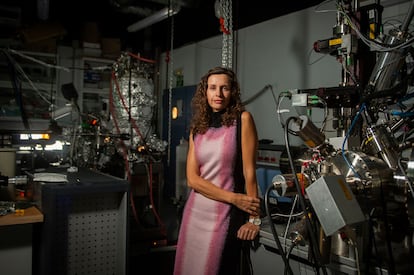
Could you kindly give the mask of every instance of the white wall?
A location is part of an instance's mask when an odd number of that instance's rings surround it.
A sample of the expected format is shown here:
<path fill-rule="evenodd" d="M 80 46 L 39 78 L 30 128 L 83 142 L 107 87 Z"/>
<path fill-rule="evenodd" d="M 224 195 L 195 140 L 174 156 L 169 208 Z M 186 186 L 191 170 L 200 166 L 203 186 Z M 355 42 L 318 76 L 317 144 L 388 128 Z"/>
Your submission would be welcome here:
<path fill-rule="evenodd" d="M 233 53 L 233 64 L 241 84 L 243 100 L 249 99 L 267 85 L 271 85 L 276 98 L 280 92 L 290 89 L 302 89 L 339 86 L 341 78 L 341 66 L 332 55 L 324 56 L 313 51 L 313 43 L 318 40 L 331 38 L 333 34 L 333 27 L 336 23 L 335 0 L 317 8 L 328 12 L 317 12 L 316 6 L 270 20 L 239 30 L 234 37 L 236 49 Z M 171 72 L 177 69 L 182 69 L 184 76 L 184 86 L 197 84 L 200 78 L 208 69 L 221 64 L 222 35 L 176 49 L 171 52 Z M 271 139 L 276 144 L 284 144 L 284 134 L 276 113 L 276 105 L 271 90 L 267 91 L 246 107 L 254 116 L 260 139 Z M 391 7 L 387 7 L 383 14 L 383 21 L 396 17 L 404 17 L 408 9 L 408 2 Z M 161 89 L 173 88 L 176 80 L 167 72 L 166 63 L 161 63 Z M 285 120 L 290 116 L 297 116 L 296 111 L 287 103 L 286 108 L 290 108 L 291 112 L 282 116 Z M 173 80 L 165 87 L 165 80 L 168 77 Z M 302 142 L 293 138 L 292 144 L 300 143 Z M 312 118 L 317 126 L 320 120 Z M 160 59 L 165 61 L 165 52 Z M 316 117 L 321 117 L 316 110 Z"/>

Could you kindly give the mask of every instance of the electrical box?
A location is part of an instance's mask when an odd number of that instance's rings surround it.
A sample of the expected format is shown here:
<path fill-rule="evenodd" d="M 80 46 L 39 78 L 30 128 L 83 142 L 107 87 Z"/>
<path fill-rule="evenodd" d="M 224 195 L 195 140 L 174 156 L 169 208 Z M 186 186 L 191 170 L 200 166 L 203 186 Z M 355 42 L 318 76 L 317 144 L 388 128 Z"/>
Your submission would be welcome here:
<path fill-rule="evenodd" d="M 331 235 L 345 226 L 364 221 L 364 215 L 352 191 L 342 175 L 332 175 L 321 177 L 306 188 L 306 193 L 327 236 Z"/>

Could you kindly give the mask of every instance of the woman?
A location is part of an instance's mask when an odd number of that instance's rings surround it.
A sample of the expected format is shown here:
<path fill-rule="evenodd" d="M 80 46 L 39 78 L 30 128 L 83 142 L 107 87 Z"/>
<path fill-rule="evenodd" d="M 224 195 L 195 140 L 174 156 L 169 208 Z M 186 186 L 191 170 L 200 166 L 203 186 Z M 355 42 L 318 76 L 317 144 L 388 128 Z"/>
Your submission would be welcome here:
<path fill-rule="evenodd" d="M 258 140 L 256 128 L 252 115 L 244 109 L 241 103 L 239 83 L 235 74 L 230 68 L 217 67 L 210 70 L 202 77 L 192 100 L 193 115 L 189 140 L 186 171 L 188 185 L 191 189 L 184 208 L 177 245 L 174 275 L 181 275 L 223 274 L 227 275 L 240 274 L 249 274 L 243 264 L 242 250 L 248 253 L 243 255 L 248 257 L 249 247 L 243 245 L 243 241 L 249 241 L 255 239 L 260 229 L 260 200 L 258 196 L 256 173 L 256 156 Z"/>

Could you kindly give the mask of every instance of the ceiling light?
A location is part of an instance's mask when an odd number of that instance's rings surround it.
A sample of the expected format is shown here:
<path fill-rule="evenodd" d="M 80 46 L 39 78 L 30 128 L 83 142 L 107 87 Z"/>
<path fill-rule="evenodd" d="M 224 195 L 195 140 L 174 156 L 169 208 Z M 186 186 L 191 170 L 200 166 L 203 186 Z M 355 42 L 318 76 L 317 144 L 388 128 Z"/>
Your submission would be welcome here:
<path fill-rule="evenodd" d="M 178 5 L 177 7 L 173 8 L 169 8 L 167 7 L 139 21 L 129 26 L 128 25 L 127 31 L 130 32 L 135 32 L 145 28 L 161 21 L 168 18 L 169 16 L 173 16 L 179 12 L 180 8 Z"/>

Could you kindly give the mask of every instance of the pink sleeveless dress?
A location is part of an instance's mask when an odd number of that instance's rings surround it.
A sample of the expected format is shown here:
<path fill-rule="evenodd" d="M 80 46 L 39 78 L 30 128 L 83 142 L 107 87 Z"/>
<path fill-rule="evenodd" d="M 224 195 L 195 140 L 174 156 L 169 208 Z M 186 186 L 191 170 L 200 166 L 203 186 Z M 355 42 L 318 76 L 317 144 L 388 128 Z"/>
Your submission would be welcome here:
<path fill-rule="evenodd" d="M 224 274 L 228 275 L 239 274 L 242 241 L 236 238 L 237 231 L 246 219 L 245 214 L 235 207 L 229 204 L 209 199 L 201 194 L 192 190 L 189 195 L 184 208 L 177 244 L 174 275 L 209 275 Z M 237 141 L 238 130 L 235 122 L 233 126 L 229 127 L 222 126 L 218 127 L 212 127 L 204 134 L 197 134 L 194 138 L 194 145 L 197 160 L 200 166 L 201 177 L 226 190 L 237 192 L 244 192 L 244 182 L 241 176 L 241 168 L 238 159 L 239 145 Z"/>

